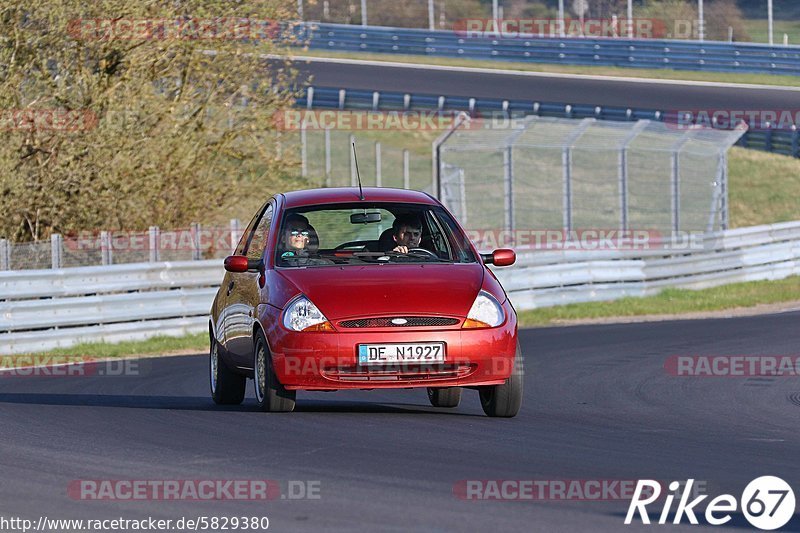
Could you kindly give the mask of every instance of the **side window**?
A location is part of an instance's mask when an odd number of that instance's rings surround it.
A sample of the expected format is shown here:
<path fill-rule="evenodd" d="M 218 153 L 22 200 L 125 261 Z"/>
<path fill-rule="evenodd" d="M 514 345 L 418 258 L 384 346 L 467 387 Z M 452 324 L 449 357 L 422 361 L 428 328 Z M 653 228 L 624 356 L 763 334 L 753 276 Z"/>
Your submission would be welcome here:
<path fill-rule="evenodd" d="M 448 240 L 444 233 L 442 228 L 436 216 L 431 211 L 427 211 L 425 214 L 426 223 L 430 231 L 430 238 L 433 251 L 440 257 L 451 259 L 452 257 Z"/>
<path fill-rule="evenodd" d="M 259 220 L 263 211 L 263 209 L 259 210 L 242 233 L 233 255 L 244 255 L 244 251 L 248 243 L 254 227 Z"/>
<path fill-rule="evenodd" d="M 250 259 L 258 259 L 262 257 L 267 240 L 273 216 L 273 205 L 270 204 L 257 224 L 253 232 L 248 245 L 245 251 L 245 255 Z"/>

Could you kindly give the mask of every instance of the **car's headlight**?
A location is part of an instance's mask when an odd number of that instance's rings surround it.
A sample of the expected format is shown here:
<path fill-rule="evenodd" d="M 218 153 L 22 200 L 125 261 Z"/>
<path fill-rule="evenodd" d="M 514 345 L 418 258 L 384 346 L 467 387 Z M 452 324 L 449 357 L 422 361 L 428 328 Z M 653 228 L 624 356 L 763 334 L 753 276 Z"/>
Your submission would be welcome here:
<path fill-rule="evenodd" d="M 492 295 L 485 291 L 480 291 L 472 306 L 462 327 L 465 328 L 477 328 L 496 327 L 502 324 L 505 319 L 505 314 L 500 304 Z"/>
<path fill-rule="evenodd" d="M 296 331 L 334 331 L 333 326 L 317 307 L 305 296 L 300 296 L 291 302 L 284 311 L 283 320 L 284 326 L 288 329 Z"/>

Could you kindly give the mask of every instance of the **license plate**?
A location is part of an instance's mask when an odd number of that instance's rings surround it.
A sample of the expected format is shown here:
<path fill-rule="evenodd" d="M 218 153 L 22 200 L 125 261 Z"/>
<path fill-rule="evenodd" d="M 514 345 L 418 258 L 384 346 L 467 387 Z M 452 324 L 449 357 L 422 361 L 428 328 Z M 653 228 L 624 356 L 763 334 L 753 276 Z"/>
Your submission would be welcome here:
<path fill-rule="evenodd" d="M 408 363 L 441 363 L 445 361 L 445 348 L 444 343 L 394 343 L 392 344 L 366 344 L 358 345 L 358 361 L 360 365 L 374 365 Z"/>

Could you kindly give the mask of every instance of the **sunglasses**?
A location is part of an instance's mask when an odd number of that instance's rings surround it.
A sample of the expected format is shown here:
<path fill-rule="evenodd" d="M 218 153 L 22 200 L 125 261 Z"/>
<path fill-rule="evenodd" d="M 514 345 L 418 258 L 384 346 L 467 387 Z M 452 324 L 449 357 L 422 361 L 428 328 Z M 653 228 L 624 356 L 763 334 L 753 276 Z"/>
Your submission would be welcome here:
<path fill-rule="evenodd" d="M 308 237 L 311 233 L 307 230 L 300 230 L 294 229 L 290 231 L 291 235 L 291 236 L 295 237 L 299 236 Z"/>

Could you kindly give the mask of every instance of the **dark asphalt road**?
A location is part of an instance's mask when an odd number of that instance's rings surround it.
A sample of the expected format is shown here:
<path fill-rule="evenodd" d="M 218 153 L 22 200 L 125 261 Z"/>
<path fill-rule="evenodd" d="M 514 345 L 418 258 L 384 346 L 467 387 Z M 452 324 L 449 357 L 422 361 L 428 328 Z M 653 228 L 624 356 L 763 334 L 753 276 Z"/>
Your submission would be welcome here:
<path fill-rule="evenodd" d="M 497 98 L 578 104 L 602 105 L 669 110 L 713 109 L 718 110 L 800 110 L 800 91 L 777 88 L 754 88 L 707 86 L 698 84 L 680 85 L 659 82 L 655 80 L 643 83 L 615 80 L 586 79 L 500 73 L 447 70 L 430 70 L 406 66 L 336 63 L 314 61 L 310 63 L 295 63 L 304 74 L 312 76 L 312 85 L 384 91 L 397 91 L 452 96 Z"/>
<path fill-rule="evenodd" d="M 522 412 L 515 419 L 490 419 L 482 416 L 476 392 L 466 390 L 461 407 L 451 410 L 429 408 L 424 391 L 300 393 L 295 414 L 256 413 L 251 384 L 243 407 L 218 408 L 209 400 L 205 356 L 142 360 L 139 377 L 8 377 L 0 379 L 0 466 L 0 515 L 57 518 L 239 516 L 268 515 L 272 530 L 517 531 L 620 531 L 628 502 L 493 502 L 460 500 L 453 496 L 454 482 L 469 479 L 639 479 L 683 480 L 690 477 L 706 481 L 712 495 L 730 491 L 738 498 L 749 479 L 768 474 L 781 476 L 798 491 L 800 483 L 798 420 L 800 413 L 800 383 L 795 378 L 675 378 L 663 371 L 664 360 L 671 355 L 796 354 L 800 345 L 800 313 L 703 321 L 551 328 L 520 332 L 526 360 L 526 391 Z M 319 480 L 321 492 L 318 500 L 254 502 L 108 502 L 72 500 L 67 495 L 68 482 L 77 479 L 209 479 Z M 739 515 L 728 529 L 748 528 Z M 789 530 L 800 531 L 800 521 L 796 515 Z"/>

